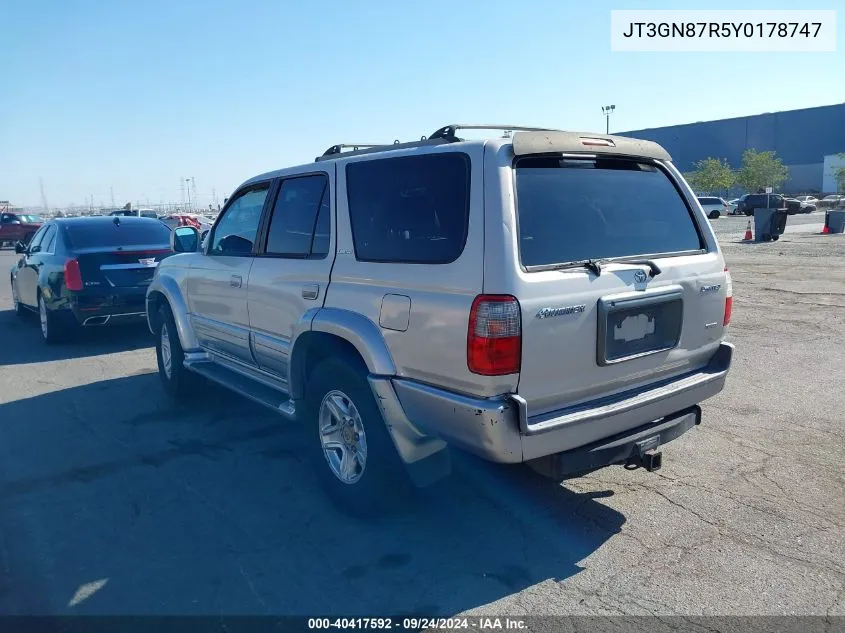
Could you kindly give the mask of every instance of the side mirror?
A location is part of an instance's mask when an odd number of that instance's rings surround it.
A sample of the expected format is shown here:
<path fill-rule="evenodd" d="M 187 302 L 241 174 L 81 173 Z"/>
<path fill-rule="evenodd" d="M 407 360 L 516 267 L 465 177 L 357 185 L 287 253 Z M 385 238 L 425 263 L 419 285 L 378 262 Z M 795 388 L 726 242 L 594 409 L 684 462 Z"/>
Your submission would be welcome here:
<path fill-rule="evenodd" d="M 21 241 L 17 241 L 15 244 L 15 253 L 18 254 L 22 254 L 26 252 L 26 245 Z"/>
<path fill-rule="evenodd" d="M 170 239 L 171 250 L 176 253 L 193 252 L 197 251 L 200 242 L 198 232 L 194 227 L 188 226 L 182 226 L 174 229 L 171 234 Z"/>

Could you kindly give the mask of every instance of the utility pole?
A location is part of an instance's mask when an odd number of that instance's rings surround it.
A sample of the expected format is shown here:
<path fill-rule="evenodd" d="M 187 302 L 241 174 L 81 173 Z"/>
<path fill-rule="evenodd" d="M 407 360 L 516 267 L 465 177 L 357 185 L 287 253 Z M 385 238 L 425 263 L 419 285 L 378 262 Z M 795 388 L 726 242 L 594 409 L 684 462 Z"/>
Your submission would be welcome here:
<path fill-rule="evenodd" d="M 602 111 L 606 118 L 606 133 L 609 134 L 609 123 L 610 115 L 614 112 L 616 105 L 609 105 L 607 106 L 602 106 Z"/>
<path fill-rule="evenodd" d="M 191 194 L 190 187 L 187 188 L 188 204 L 189 212 L 192 211 Z M 187 178 L 186 177 L 185 182 L 189 182 L 191 178 Z"/>
<path fill-rule="evenodd" d="M 110 187 L 111 205 L 113 209 L 115 207 L 115 203 L 114 196 L 113 187 Z"/>
<path fill-rule="evenodd" d="M 41 199 L 44 214 L 49 213 L 49 209 L 44 190 L 43 181 L 40 177 L 39 179 L 39 184 Z"/>
<path fill-rule="evenodd" d="M 185 178 L 180 176 L 180 194 L 181 198 L 180 202 L 181 208 L 184 212 L 185 206 Z"/>

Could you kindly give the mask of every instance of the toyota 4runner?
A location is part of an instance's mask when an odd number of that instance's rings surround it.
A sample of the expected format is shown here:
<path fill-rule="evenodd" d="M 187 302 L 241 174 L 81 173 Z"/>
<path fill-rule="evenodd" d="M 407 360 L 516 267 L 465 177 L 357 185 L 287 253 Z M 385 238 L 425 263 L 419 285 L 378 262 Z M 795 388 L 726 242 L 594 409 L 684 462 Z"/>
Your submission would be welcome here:
<path fill-rule="evenodd" d="M 170 239 L 177 254 L 160 262 L 146 297 L 148 325 L 155 335 L 159 372 L 166 391 L 177 397 L 195 376 L 205 377 L 308 426 L 313 462 L 329 493 L 346 508 L 362 512 L 381 509 L 413 483 L 424 487 L 450 472 L 449 445 L 499 463 L 527 463 L 541 473 L 560 480 L 615 464 L 660 468 L 662 446 L 701 422 L 699 403 L 723 390 L 734 347 L 723 340 L 732 309 L 732 282 L 713 231 L 694 195 L 662 146 L 634 138 L 530 128 L 451 125 L 417 142 L 370 146 L 333 146 L 312 163 L 255 176 L 237 188 L 202 244 L 194 227 L 176 227 Z M 505 130 L 483 141 L 459 138 L 460 129 Z"/>

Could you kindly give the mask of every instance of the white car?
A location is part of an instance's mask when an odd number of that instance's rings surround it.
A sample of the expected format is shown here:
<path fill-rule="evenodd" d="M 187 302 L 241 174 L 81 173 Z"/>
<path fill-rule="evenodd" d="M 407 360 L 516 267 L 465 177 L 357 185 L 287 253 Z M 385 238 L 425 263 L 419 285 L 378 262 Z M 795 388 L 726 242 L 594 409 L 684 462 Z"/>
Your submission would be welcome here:
<path fill-rule="evenodd" d="M 717 197 L 707 197 L 699 196 L 697 199 L 701 205 L 709 219 L 717 219 L 723 214 L 727 214 L 729 210 L 729 205 L 724 199 Z"/>
<path fill-rule="evenodd" d="M 794 199 L 796 199 L 803 204 L 810 204 L 815 206 L 818 202 L 818 198 L 810 195 L 805 195 L 803 196 L 798 196 Z"/>
<path fill-rule="evenodd" d="M 742 212 L 738 209 L 739 205 L 747 196 L 747 194 L 728 201 L 729 211 L 728 210 L 729 215 L 742 215 Z"/>

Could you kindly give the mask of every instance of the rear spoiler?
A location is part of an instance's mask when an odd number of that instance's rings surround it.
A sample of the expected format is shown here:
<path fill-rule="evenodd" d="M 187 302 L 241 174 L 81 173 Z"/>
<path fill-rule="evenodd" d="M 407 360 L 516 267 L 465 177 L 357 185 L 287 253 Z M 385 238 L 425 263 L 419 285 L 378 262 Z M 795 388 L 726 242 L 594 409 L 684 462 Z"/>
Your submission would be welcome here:
<path fill-rule="evenodd" d="M 623 156 L 638 157 L 671 162 L 671 155 L 657 142 L 614 135 L 607 135 L 562 131 L 528 131 L 514 133 L 512 143 L 515 156 L 549 153 L 567 153 L 610 154 Z"/>

